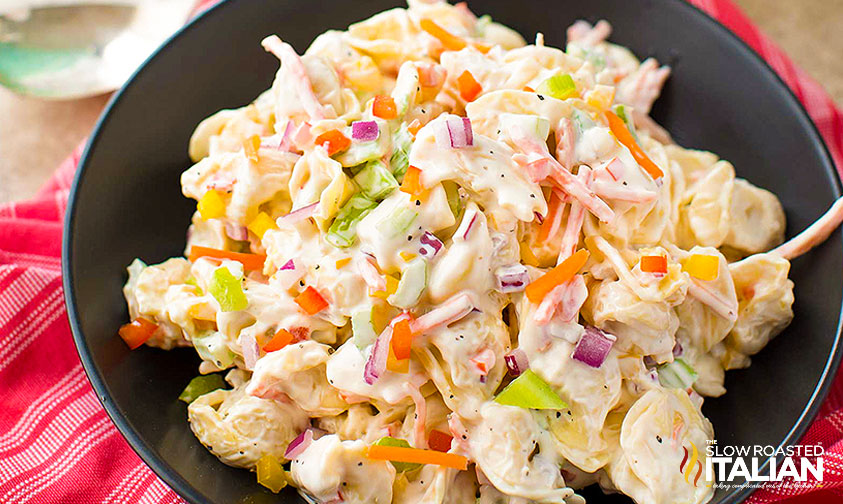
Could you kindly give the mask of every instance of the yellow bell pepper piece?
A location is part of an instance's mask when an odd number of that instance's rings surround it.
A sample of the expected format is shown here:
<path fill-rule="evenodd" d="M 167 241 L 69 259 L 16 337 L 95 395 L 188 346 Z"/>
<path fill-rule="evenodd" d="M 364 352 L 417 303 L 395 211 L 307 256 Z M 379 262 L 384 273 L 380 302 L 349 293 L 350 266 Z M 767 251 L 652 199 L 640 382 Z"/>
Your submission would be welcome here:
<path fill-rule="evenodd" d="M 409 262 L 416 258 L 417 256 L 416 254 L 407 252 L 402 250 L 399 254 L 400 256 L 405 262 Z"/>
<path fill-rule="evenodd" d="M 225 217 L 225 203 L 221 193 L 215 189 L 211 189 L 204 194 L 197 204 L 197 208 L 203 220 Z"/>
<path fill-rule="evenodd" d="M 259 154 L 258 154 L 261 143 L 261 138 L 257 135 L 253 135 L 245 140 L 243 143 L 244 152 L 247 158 L 251 161 L 257 163 L 259 160 Z"/>
<path fill-rule="evenodd" d="M 386 300 L 388 297 L 396 292 L 398 287 L 399 281 L 398 279 L 391 275 L 385 275 L 386 283 L 386 291 L 375 291 L 370 294 L 371 296 Z"/>
<path fill-rule="evenodd" d="M 701 280 L 710 281 L 717 279 L 719 272 L 719 258 L 716 256 L 700 254 L 693 254 L 682 264 L 682 269 L 691 276 Z"/>
<path fill-rule="evenodd" d="M 258 460 L 256 465 L 257 479 L 258 483 L 275 493 L 286 487 L 288 483 L 283 469 L 279 460 L 274 455 L 266 454 Z"/>
<path fill-rule="evenodd" d="M 585 97 L 588 104 L 601 110 L 604 110 L 610 107 L 614 99 L 615 91 L 615 87 L 603 85 L 596 85 L 592 90 L 586 93 Z"/>
<path fill-rule="evenodd" d="M 260 212 L 247 226 L 248 230 L 253 233 L 261 239 L 262 239 L 266 231 L 270 229 L 276 229 L 277 227 L 274 220 L 269 215 L 264 212 Z"/>
<path fill-rule="evenodd" d="M 343 258 L 336 261 L 335 266 L 338 270 L 350 263 L 351 259 L 350 257 L 345 257 L 347 258 Z"/>
<path fill-rule="evenodd" d="M 539 265 L 539 260 L 533 252 L 530 246 L 525 242 L 520 242 L 520 257 L 523 263 L 531 266 L 538 267 Z"/>

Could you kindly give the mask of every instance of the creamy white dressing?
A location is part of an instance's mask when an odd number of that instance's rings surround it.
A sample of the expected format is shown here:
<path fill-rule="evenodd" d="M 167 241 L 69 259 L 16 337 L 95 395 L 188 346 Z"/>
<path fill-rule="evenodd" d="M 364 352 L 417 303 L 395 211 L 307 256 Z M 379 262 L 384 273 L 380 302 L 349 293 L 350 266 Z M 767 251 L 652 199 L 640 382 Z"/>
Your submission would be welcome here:
<path fill-rule="evenodd" d="M 641 503 L 706 502 L 712 495 L 708 485 L 689 485 L 677 469 L 682 446 L 702 446 L 715 435 L 700 411 L 701 397 L 723 395 L 725 370 L 743 366 L 792 320 L 793 289 L 787 259 L 765 252 L 784 240 L 785 217 L 776 196 L 735 177 L 735 168 L 713 154 L 680 148 L 646 115 L 669 71 L 651 59 L 642 63 L 627 49 L 608 43 L 609 24 L 579 22 L 570 29 L 568 51 L 545 46 L 541 35 L 529 46 L 513 31 L 472 14 L 464 4 L 410 0 L 408 9 L 394 9 L 316 39 L 303 57 L 275 36 L 262 44 L 282 61 L 272 88 L 245 107 L 217 112 L 198 126 L 188 149 L 195 164 L 181 176 L 182 193 L 201 202 L 192 218 L 185 254 L 153 266 L 133 261 L 124 291 L 131 317 L 156 324 L 146 344 L 163 348 L 195 345 L 203 374 L 229 368 L 233 390 L 216 390 L 197 398 L 187 410 L 195 436 L 226 464 L 252 469 L 265 454 L 281 460 L 290 441 L 311 425 L 327 430 L 291 463 L 292 484 L 316 502 L 457 504 L 479 497 L 479 502 L 582 504 L 574 490 L 596 481 Z M 468 472 L 430 464 L 413 473 L 398 474 L 391 462 L 368 459 L 366 446 L 387 435 L 428 447 L 433 429 L 454 436 L 451 453 L 468 458 Z M 567 407 L 558 410 L 501 405 L 496 401 L 513 361 L 533 372 Z M 606 121 L 609 109 L 641 123 L 631 136 L 664 175 L 654 180 Z M 679 363 L 695 369 L 695 382 L 675 389 L 661 383 L 658 366 Z M 612 347 L 594 360 L 572 356 L 601 330 Z M 571 282 L 563 274 L 565 261 L 579 248 L 590 254 Z M 390 356 L 374 355 L 374 342 L 391 323 Z M 355 134 L 354 121 L 374 121 L 379 135 L 374 141 Z M 710 280 L 704 266 L 688 267 L 695 256 L 715 257 L 716 273 Z M 464 41 L 448 50 L 428 20 Z M 222 287 L 213 275 L 221 266 L 237 280 Z M 414 332 L 397 337 L 403 317 Z M 195 258 L 194 247 L 211 248 L 207 257 Z M 396 356 L 409 347 L 409 361 Z"/>

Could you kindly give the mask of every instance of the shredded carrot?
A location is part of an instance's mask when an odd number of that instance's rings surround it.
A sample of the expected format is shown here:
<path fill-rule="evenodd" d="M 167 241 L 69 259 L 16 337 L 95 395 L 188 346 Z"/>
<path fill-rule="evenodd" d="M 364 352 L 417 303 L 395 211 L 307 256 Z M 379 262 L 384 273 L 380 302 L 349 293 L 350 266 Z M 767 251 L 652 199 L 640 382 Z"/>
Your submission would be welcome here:
<path fill-rule="evenodd" d="M 253 135 L 244 141 L 243 146 L 246 157 L 251 161 L 256 163 L 259 161 L 259 157 L 258 153 L 261 143 L 261 139 L 259 135 Z"/>
<path fill-rule="evenodd" d="M 393 324 L 393 330 L 391 342 L 395 357 L 399 360 L 409 359 L 413 337 L 413 333 L 410 328 L 410 324 L 412 317 L 407 314 L 401 314 L 399 320 Z"/>
<path fill-rule="evenodd" d="M 443 453 L 438 451 L 413 448 L 373 445 L 368 447 L 367 452 L 367 457 L 374 460 L 385 460 L 401 462 L 438 465 L 452 468 L 460 470 L 466 470 L 468 462 L 467 458 L 461 455 L 449 453 Z"/>
<path fill-rule="evenodd" d="M 190 253 L 188 258 L 191 262 L 195 262 L 199 257 L 208 257 L 218 259 L 228 259 L 240 262 L 246 270 L 262 270 L 266 259 L 265 255 L 242 253 L 203 247 L 195 245 L 191 247 Z"/>
<path fill-rule="evenodd" d="M 271 352 L 279 350 L 293 342 L 294 336 L 290 332 L 285 329 L 281 328 L 276 333 L 269 342 L 262 347 L 265 352 Z"/>
<path fill-rule="evenodd" d="M 136 349 L 148 341 L 158 328 L 158 325 L 144 318 L 140 317 L 135 319 L 131 322 L 120 327 L 118 333 L 131 350 Z"/>
<path fill-rule="evenodd" d="M 326 149 L 329 156 L 332 156 L 337 153 L 348 149 L 351 144 L 351 140 L 347 137 L 337 130 L 330 130 L 318 136 L 314 141 L 315 145 L 326 145 Z"/>
<path fill-rule="evenodd" d="M 397 117 L 397 110 L 396 105 L 392 97 L 384 95 L 378 95 L 374 97 L 373 108 L 373 115 L 380 118 L 388 120 L 393 119 Z"/>
<path fill-rule="evenodd" d="M 522 90 L 526 92 L 529 92 L 534 93 L 535 91 L 534 89 L 528 86 L 524 86 Z"/>
<path fill-rule="evenodd" d="M 663 172 L 646 154 L 636 141 L 626 126 L 623 120 L 611 111 L 607 110 L 605 114 L 609 124 L 610 129 L 620 143 L 627 147 L 635 160 L 654 180 L 663 177 Z"/>
<path fill-rule="evenodd" d="M 446 49 L 457 51 L 466 47 L 467 45 L 466 41 L 459 37 L 452 34 L 430 19 L 425 18 L 420 21 L 420 25 L 421 29 L 439 40 Z"/>
<path fill-rule="evenodd" d="M 589 256 L 588 250 L 580 249 L 567 259 L 531 283 L 526 287 L 525 291 L 529 300 L 534 303 L 540 303 L 545 296 L 557 286 L 566 282 L 572 278 L 585 264 Z"/>
<path fill-rule="evenodd" d="M 460 95 L 466 102 L 470 102 L 477 98 L 482 91 L 482 86 L 477 82 L 472 74 L 466 69 L 457 79 L 458 86 Z"/>
<path fill-rule="evenodd" d="M 313 315 L 328 307 L 328 303 L 320 293 L 310 285 L 304 291 L 297 296 L 294 300 L 297 304 L 309 314 Z"/>
<path fill-rule="evenodd" d="M 422 193 L 424 189 L 423 188 L 420 180 L 421 170 L 417 167 L 410 165 L 406 172 L 400 189 L 401 191 L 411 195 L 416 196 Z"/>
<path fill-rule="evenodd" d="M 337 260 L 335 264 L 336 269 L 340 269 L 347 265 L 351 260 L 350 256 L 342 259 Z"/>
<path fill-rule="evenodd" d="M 550 237 L 554 227 L 558 227 L 561 222 L 561 215 L 564 209 L 564 203 L 558 195 L 556 191 L 551 191 L 548 206 L 548 212 L 540 227 L 538 238 L 538 242 L 544 242 Z"/>
<path fill-rule="evenodd" d="M 475 41 L 471 43 L 473 47 L 474 47 L 479 51 L 484 54 L 488 53 L 493 47 L 492 45 L 487 44 L 480 42 Z"/>
<path fill-rule="evenodd" d="M 429 435 L 428 444 L 432 450 L 440 452 L 447 452 L 450 450 L 453 437 L 450 435 L 441 431 L 433 429 Z"/>
<path fill-rule="evenodd" d="M 660 256 L 642 256 L 640 259 L 640 268 L 642 272 L 657 273 L 667 273 L 667 261 L 666 257 L 658 255 Z"/>

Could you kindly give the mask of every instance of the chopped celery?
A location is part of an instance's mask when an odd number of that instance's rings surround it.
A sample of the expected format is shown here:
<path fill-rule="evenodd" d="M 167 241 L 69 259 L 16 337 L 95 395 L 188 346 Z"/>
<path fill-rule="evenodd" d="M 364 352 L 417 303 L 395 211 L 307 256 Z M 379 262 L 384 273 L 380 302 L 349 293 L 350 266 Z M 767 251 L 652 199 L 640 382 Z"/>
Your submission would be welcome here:
<path fill-rule="evenodd" d="M 475 24 L 475 36 L 480 37 L 484 36 L 485 32 L 487 28 L 493 21 L 490 15 L 486 15 L 480 16 L 477 20 Z"/>
<path fill-rule="evenodd" d="M 235 277 L 226 266 L 222 266 L 217 268 L 214 272 L 208 289 L 210 294 L 216 299 L 219 304 L 222 312 L 227 312 L 244 310 L 248 305 L 248 301 L 243 291 L 241 283 L 242 277 Z"/>
<path fill-rule="evenodd" d="M 658 367 L 659 381 L 664 387 L 673 388 L 686 389 L 692 386 L 698 378 L 698 373 L 687 363 L 681 358 L 675 358 L 673 362 L 663 364 Z"/>
<path fill-rule="evenodd" d="M 443 181 L 442 183 L 445 191 L 449 207 L 456 220 L 458 218 L 462 209 L 462 201 L 459 192 L 459 187 L 454 181 Z"/>
<path fill-rule="evenodd" d="M 259 459 L 256 464 L 256 470 L 257 482 L 261 485 L 267 488 L 275 494 L 287 486 L 288 482 L 283 468 L 280 461 L 274 456 L 270 454 L 266 454 Z"/>
<path fill-rule="evenodd" d="M 416 212 L 404 207 L 397 207 L 385 218 L 379 222 L 377 226 L 380 232 L 384 234 L 388 238 L 393 238 L 406 231 L 412 224 L 418 215 Z"/>
<path fill-rule="evenodd" d="M 193 337 L 192 342 L 198 354 L 204 359 L 212 362 L 220 369 L 225 369 L 229 367 L 234 363 L 235 355 L 227 346 L 224 336 L 220 333 L 216 331 L 210 331 L 203 334 Z"/>
<path fill-rule="evenodd" d="M 549 385 L 531 370 L 527 369 L 507 386 L 504 390 L 500 392 L 494 400 L 500 404 L 514 406 L 529 409 L 549 409 L 553 410 L 564 409 L 569 407 Z"/>
<path fill-rule="evenodd" d="M 363 195 L 372 200 L 380 200 L 386 196 L 395 189 L 398 188 L 398 184 L 383 162 L 379 160 L 370 161 L 358 172 L 354 178 L 355 183 L 361 188 Z"/>
<path fill-rule="evenodd" d="M 572 56 L 574 56 L 587 61 L 593 65 L 595 70 L 598 72 L 606 67 L 606 61 L 604 55 L 594 50 L 589 50 L 584 48 L 578 44 L 574 43 L 569 43 L 566 48 L 566 53 Z"/>
<path fill-rule="evenodd" d="M 337 247 L 344 248 L 351 246 L 354 242 L 356 237 L 356 228 L 358 224 L 377 204 L 364 196 L 357 193 L 349 199 L 339 211 L 335 219 L 331 225 L 325 238 L 328 242 Z"/>
<path fill-rule="evenodd" d="M 215 390 L 226 387 L 224 381 L 221 375 L 217 374 L 210 374 L 194 377 L 189 383 L 182 392 L 178 399 L 189 404 L 199 397 Z"/>
<path fill-rule="evenodd" d="M 385 436 L 377 441 L 374 445 L 381 446 L 385 446 L 407 448 L 411 448 L 411 445 L 406 440 Z M 390 461 L 390 462 L 395 468 L 397 472 L 409 472 L 417 469 L 421 467 L 421 464 L 417 463 L 404 462 Z"/>
<path fill-rule="evenodd" d="M 639 142 L 632 115 L 629 112 L 626 106 L 622 104 L 618 104 L 613 107 L 614 113 L 624 122 L 630 132 L 637 142 Z"/>
<path fill-rule="evenodd" d="M 388 298 L 390 304 L 399 308 L 407 309 L 415 305 L 419 300 L 427 284 L 427 262 L 423 259 L 419 258 L 410 262 L 403 270 L 396 292 Z"/>
<path fill-rule="evenodd" d="M 362 351 L 370 345 L 374 343 L 377 338 L 374 325 L 374 307 L 368 307 L 356 311 L 352 313 L 351 319 L 353 338 L 354 343 L 357 348 Z"/>
<path fill-rule="evenodd" d="M 577 137 L 581 136 L 585 130 L 589 129 L 595 126 L 596 124 L 589 116 L 588 114 L 578 109 L 574 109 L 572 116 L 572 120 L 576 129 Z"/>
<path fill-rule="evenodd" d="M 543 81 L 537 88 L 538 93 L 562 100 L 577 96 L 577 89 L 572 77 L 570 74 L 558 74 Z"/>
<path fill-rule="evenodd" d="M 502 129 L 506 130 L 516 126 L 522 134 L 533 136 L 543 141 L 547 139 L 550 129 L 550 124 L 548 119 L 544 117 L 532 114 L 520 114 L 502 113 L 499 118 Z"/>
<path fill-rule="evenodd" d="M 389 164 L 390 170 L 399 183 L 403 180 L 403 176 L 409 165 L 409 152 L 413 141 L 412 136 L 408 130 L 406 124 L 402 124 L 399 129 L 392 137 L 393 151 Z"/>

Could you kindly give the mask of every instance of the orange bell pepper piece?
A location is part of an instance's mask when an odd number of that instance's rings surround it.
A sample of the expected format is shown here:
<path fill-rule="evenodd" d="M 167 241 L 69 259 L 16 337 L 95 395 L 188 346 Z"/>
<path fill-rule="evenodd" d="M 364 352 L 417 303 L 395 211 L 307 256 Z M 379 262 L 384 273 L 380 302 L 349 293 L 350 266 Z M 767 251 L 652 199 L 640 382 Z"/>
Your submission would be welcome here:
<path fill-rule="evenodd" d="M 317 290 L 311 286 L 308 286 L 304 291 L 297 296 L 294 300 L 298 305 L 310 315 L 313 315 L 327 308 L 329 304 Z"/>
<path fill-rule="evenodd" d="M 373 108 L 373 115 L 380 118 L 387 120 L 393 119 L 397 117 L 397 110 L 396 105 L 392 97 L 383 95 L 378 95 L 374 97 Z"/>
<path fill-rule="evenodd" d="M 285 329 L 281 328 L 276 333 L 269 342 L 268 342 L 261 348 L 266 352 L 273 352 L 282 349 L 294 341 L 294 335 Z"/>
<path fill-rule="evenodd" d="M 330 130 L 319 135 L 314 141 L 315 145 L 325 145 L 328 156 L 332 156 L 337 153 L 348 149 L 351 144 L 351 140 L 347 137 L 337 130 Z"/>
<path fill-rule="evenodd" d="M 470 102 L 477 98 L 482 91 L 482 87 L 468 70 L 466 70 L 457 78 L 457 82 L 460 95 L 466 102 Z"/>
<path fill-rule="evenodd" d="M 139 347 L 149 340 L 158 328 L 158 325 L 144 318 L 140 317 L 135 319 L 131 322 L 120 327 L 118 333 L 127 345 L 133 350 Z"/>

